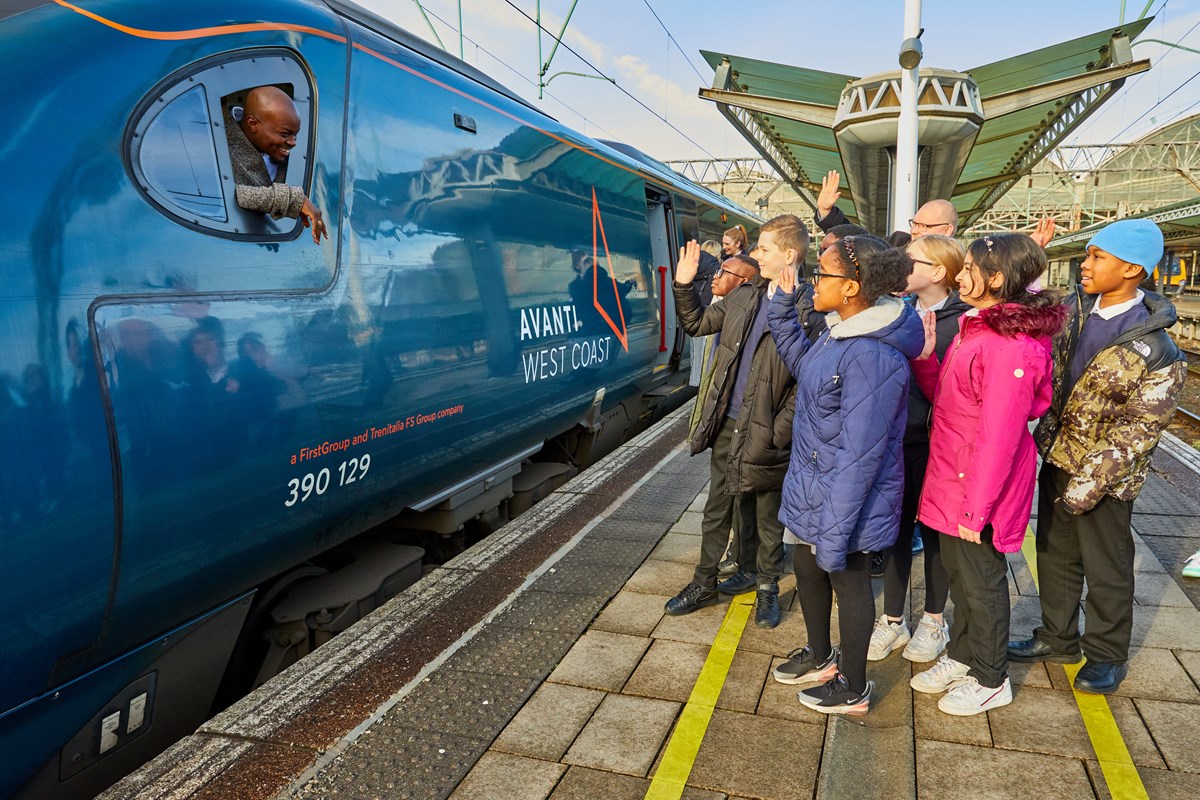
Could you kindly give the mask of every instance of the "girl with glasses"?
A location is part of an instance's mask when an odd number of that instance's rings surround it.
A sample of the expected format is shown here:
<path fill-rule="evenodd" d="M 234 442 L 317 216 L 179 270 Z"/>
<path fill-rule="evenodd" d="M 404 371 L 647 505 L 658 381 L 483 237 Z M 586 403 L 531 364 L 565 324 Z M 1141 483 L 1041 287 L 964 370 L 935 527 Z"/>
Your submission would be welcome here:
<path fill-rule="evenodd" d="M 873 683 L 866 680 L 866 661 L 874 611 L 870 574 L 870 552 L 888 548 L 897 538 L 903 485 L 902 442 L 905 428 L 909 378 L 908 359 L 920 354 L 923 336 L 915 311 L 891 294 L 904 290 L 911 265 L 906 255 L 875 236 L 845 236 L 823 253 L 813 277 L 815 310 L 827 312 L 828 329 L 810 346 L 797 319 L 794 270 L 784 270 L 779 279 L 779 290 L 769 306 L 768 321 L 780 355 L 798 381 L 791 456 L 783 487 L 780 517 L 786 528 L 785 540 L 792 543 L 797 590 L 809 641 L 772 672 L 777 681 L 789 684 L 818 683 L 799 692 L 800 703 L 821 713 L 860 715 L 868 713 Z M 830 632 L 833 597 L 836 592 L 839 611 L 840 652 L 832 646 Z"/>

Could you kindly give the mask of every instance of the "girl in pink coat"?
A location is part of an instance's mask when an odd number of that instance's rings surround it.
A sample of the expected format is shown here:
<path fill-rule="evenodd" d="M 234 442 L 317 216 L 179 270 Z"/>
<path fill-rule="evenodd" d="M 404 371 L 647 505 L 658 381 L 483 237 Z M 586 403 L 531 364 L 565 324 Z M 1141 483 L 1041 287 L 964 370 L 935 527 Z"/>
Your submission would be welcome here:
<path fill-rule="evenodd" d="M 1026 288 L 1047 268 L 1043 250 L 1027 234 L 988 235 L 971 243 L 958 279 L 961 298 L 974 308 L 960 317 L 960 328 L 942 363 L 930 355 L 934 345 L 933 315 L 926 315 L 926 346 L 921 356 L 910 363 L 921 389 L 932 400 L 930 454 L 918 512 L 918 520 L 939 533 L 954 611 L 948 649 L 932 669 L 912 677 L 912 688 L 929 694 L 950 690 L 939 700 L 939 710 L 961 716 L 977 714 L 1012 702 L 1006 655 L 1010 612 L 1005 554 L 1020 549 L 1030 515 L 1036 474 L 1036 448 L 1028 426 L 1048 409 L 1051 399 L 1051 339 L 1063 326 L 1067 313 L 1057 292 L 1030 293 Z"/>

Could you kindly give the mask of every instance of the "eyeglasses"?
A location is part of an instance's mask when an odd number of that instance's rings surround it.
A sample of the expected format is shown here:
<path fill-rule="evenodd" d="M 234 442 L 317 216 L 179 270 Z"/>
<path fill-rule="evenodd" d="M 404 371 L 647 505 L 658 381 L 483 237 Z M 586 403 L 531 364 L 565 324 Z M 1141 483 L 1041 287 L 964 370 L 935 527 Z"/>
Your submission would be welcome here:
<path fill-rule="evenodd" d="M 816 285 L 822 277 L 833 278 L 837 278 L 849 280 L 855 280 L 851 276 L 835 273 L 829 273 L 818 271 L 814 271 L 812 274 L 810 279 L 813 285 Z"/>
<path fill-rule="evenodd" d="M 914 264 L 923 264 L 929 266 L 936 266 L 935 262 L 914 258 L 910 256 L 909 257 L 910 262 Z"/>
<path fill-rule="evenodd" d="M 914 219 L 909 219 L 910 231 L 926 231 L 941 227 L 950 227 L 951 223 L 947 222 L 937 223 L 926 223 L 918 221 Z"/>
<path fill-rule="evenodd" d="M 715 274 L 715 277 L 720 277 L 727 274 L 745 280 L 751 280 L 750 277 L 742 275 L 724 267 L 720 267 Z"/>

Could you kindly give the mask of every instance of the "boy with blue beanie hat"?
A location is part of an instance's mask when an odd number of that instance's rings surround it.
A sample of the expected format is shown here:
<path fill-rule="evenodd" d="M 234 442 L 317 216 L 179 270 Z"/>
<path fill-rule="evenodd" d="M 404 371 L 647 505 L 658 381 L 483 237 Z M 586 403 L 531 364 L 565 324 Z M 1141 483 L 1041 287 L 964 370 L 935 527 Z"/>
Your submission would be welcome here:
<path fill-rule="evenodd" d="M 1141 490 L 1154 449 L 1174 410 L 1187 370 L 1185 357 L 1166 332 L 1176 321 L 1175 307 L 1162 296 L 1137 288 L 1163 256 L 1163 236 L 1149 219 L 1128 219 L 1107 225 L 1088 241 L 1081 282 L 1069 301 L 1071 323 L 1054 341 L 1053 403 L 1034 433 L 1044 462 L 1040 472 L 1036 542 L 1043 622 L 1028 640 L 1009 642 L 1010 660 L 1074 663 L 1084 654 L 1088 660 L 1073 683 L 1079 691 L 1107 694 L 1115 690 L 1126 675 L 1133 613 L 1134 561 L 1131 520 L 1133 502 Z M 1079 634 L 1079 604 L 1085 577 L 1088 585 L 1085 634 Z"/>

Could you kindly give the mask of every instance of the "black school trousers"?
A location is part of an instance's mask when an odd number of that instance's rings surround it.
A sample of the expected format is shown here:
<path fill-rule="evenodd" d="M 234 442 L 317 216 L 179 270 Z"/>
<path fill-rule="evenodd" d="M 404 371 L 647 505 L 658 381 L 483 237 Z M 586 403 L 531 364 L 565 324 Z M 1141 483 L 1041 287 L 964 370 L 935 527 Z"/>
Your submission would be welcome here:
<path fill-rule="evenodd" d="M 1046 461 L 1039 472 L 1038 516 L 1036 534 L 1037 565 L 1043 624 L 1034 631 L 1034 636 L 1059 652 L 1074 653 L 1081 649 L 1090 662 L 1122 664 L 1128 660 L 1133 617 L 1134 575 L 1134 546 L 1131 529 L 1132 501 L 1123 501 L 1106 495 L 1092 510 L 1080 515 L 1073 514 L 1056 501 L 1064 492 L 1072 476 L 1068 473 Z M 1085 630 L 1081 636 L 1079 630 L 1080 602 L 1085 579 L 1087 586 Z"/>
<path fill-rule="evenodd" d="M 993 546 L 993 532 L 990 523 L 981 534 L 981 543 L 966 542 L 955 535 L 939 534 L 943 561 L 949 578 L 949 593 L 954 609 L 947 656 L 968 666 L 970 674 L 984 687 L 999 688 L 1007 676 L 1007 648 L 1010 620 L 1010 602 L 1008 593 L 1006 556 Z"/>
<path fill-rule="evenodd" d="M 730 449 L 737 421 L 725 416 L 711 448 L 709 492 L 702 519 L 701 555 L 693 577 L 694 582 L 708 589 L 715 589 L 719 563 L 725 552 L 733 519 L 735 503 L 739 504 L 743 516 L 740 526 L 747 525 L 746 519 L 752 515 L 757 537 L 756 560 L 746 559 L 740 551 L 737 555 L 740 570 L 757 571 L 758 587 L 776 585 L 783 570 L 783 527 L 778 518 L 781 500 L 781 490 L 756 492 L 739 495 L 725 493 Z"/>

